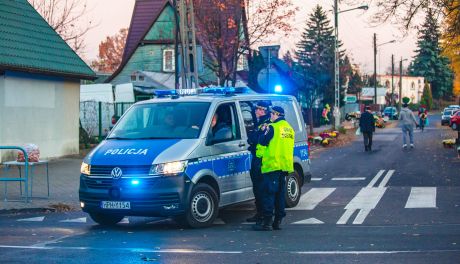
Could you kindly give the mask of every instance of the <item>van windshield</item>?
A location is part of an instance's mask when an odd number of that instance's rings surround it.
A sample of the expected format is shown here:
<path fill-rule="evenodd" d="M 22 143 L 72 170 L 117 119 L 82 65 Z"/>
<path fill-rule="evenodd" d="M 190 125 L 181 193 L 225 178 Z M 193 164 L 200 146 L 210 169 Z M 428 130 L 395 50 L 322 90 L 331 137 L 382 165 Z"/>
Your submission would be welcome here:
<path fill-rule="evenodd" d="M 210 103 L 202 102 L 169 102 L 167 103 L 143 104 L 135 105 L 121 118 L 110 134 L 106 139 L 177 139 L 198 138 L 208 111 Z"/>

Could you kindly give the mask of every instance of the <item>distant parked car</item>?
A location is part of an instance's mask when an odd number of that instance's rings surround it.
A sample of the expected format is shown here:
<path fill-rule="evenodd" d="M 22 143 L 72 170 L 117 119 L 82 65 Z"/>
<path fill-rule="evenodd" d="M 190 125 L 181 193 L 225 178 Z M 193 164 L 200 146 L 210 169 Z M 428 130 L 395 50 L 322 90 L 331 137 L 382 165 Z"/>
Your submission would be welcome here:
<path fill-rule="evenodd" d="M 449 126 L 454 130 L 458 130 L 460 126 L 460 109 L 459 111 L 455 112 L 450 119 Z"/>
<path fill-rule="evenodd" d="M 445 109 L 441 117 L 441 125 L 449 125 L 450 119 L 455 111 L 456 110 L 450 109 Z"/>
<path fill-rule="evenodd" d="M 385 116 L 388 116 L 390 120 L 391 119 L 395 119 L 394 120 L 398 119 L 398 113 L 396 107 L 386 107 L 383 112 L 384 117 Z"/>

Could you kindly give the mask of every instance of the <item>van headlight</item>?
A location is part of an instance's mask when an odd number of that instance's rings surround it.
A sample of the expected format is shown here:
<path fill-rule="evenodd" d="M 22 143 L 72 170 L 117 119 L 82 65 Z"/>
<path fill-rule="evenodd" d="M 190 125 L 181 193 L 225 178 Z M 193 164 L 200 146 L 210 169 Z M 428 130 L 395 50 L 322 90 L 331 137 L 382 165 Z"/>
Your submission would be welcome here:
<path fill-rule="evenodd" d="M 90 165 L 84 162 L 82 162 L 81 167 L 81 173 L 86 175 L 90 175 Z"/>
<path fill-rule="evenodd" d="M 152 165 L 149 175 L 159 175 L 176 174 L 184 172 L 185 169 L 187 165 L 187 161 L 174 161 L 176 162 L 172 162 L 157 164 Z"/>

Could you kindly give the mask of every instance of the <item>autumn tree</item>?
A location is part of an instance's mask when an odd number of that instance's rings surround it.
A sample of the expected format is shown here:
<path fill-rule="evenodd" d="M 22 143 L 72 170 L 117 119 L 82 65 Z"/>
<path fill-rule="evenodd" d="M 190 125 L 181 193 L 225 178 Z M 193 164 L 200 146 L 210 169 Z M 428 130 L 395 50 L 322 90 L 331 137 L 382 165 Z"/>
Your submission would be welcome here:
<path fill-rule="evenodd" d="M 413 62 L 409 67 L 409 74 L 413 76 L 423 76 L 430 84 L 434 98 L 439 99 L 443 97 L 448 98 L 452 94 L 453 74 L 449 67 L 450 62 L 449 62 L 448 58 L 442 55 L 440 43 L 440 32 L 439 27 L 432 11 L 428 9 L 425 20 L 419 31 L 419 37 L 417 43 L 416 55 Z"/>
<path fill-rule="evenodd" d="M 81 24 L 82 18 L 87 11 L 87 6 L 85 1 L 73 0 L 28 0 L 31 5 L 36 9 L 47 22 L 76 53 L 81 53 L 85 46 L 84 38 L 88 31 L 94 28 L 92 21 L 88 21 L 85 26 L 82 27 L 77 25 Z"/>
<path fill-rule="evenodd" d="M 126 28 L 121 28 L 118 33 L 112 36 L 107 36 L 105 40 L 101 41 L 99 45 L 99 50 L 98 59 L 91 63 L 91 67 L 97 71 L 104 72 L 114 72 L 118 68 L 121 63 L 123 53 L 127 37 L 128 29 Z"/>
<path fill-rule="evenodd" d="M 240 43 L 239 34 L 241 18 L 241 12 L 240 0 L 194 0 L 195 12 L 195 22 L 197 30 L 196 34 L 197 38 L 208 56 L 204 60 L 205 65 L 213 71 L 218 77 L 219 81 L 219 85 L 224 85 L 230 81 L 234 81 L 236 68 L 238 51 L 240 47 Z"/>
<path fill-rule="evenodd" d="M 450 59 L 451 63 L 451 68 L 455 75 L 453 91 L 453 95 L 458 97 L 460 103 L 460 34 L 456 33 L 455 29 L 455 25 L 460 19 L 460 8 L 458 8 L 454 11 L 447 14 L 444 25 L 444 30 L 442 36 L 442 40 L 443 54 Z M 460 0 L 455 0 L 451 2 L 450 10 L 460 6 Z"/>

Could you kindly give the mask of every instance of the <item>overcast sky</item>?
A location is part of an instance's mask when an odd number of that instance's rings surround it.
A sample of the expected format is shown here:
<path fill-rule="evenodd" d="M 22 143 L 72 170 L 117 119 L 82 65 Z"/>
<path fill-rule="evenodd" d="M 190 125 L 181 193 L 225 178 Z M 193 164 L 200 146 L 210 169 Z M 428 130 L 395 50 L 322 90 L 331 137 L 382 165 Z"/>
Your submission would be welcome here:
<path fill-rule="evenodd" d="M 339 16 L 339 38 L 343 43 L 345 48 L 352 59 L 352 62 L 358 64 L 361 70 L 365 73 L 369 73 L 373 72 L 373 34 L 377 33 L 377 44 L 386 42 L 395 39 L 397 43 L 382 45 L 379 49 L 377 59 L 377 67 L 378 73 L 384 73 L 387 69 L 391 68 L 391 55 L 394 54 L 397 66 L 401 57 L 406 58 L 411 58 L 414 54 L 416 47 L 416 32 L 411 32 L 408 37 L 403 37 L 397 27 L 390 25 L 380 25 L 376 27 L 369 26 L 369 18 L 372 13 L 372 5 L 368 11 L 358 10 L 342 13 Z M 85 60 L 90 61 L 96 59 L 98 52 L 98 45 L 106 36 L 113 35 L 121 28 L 129 26 L 135 1 L 133 0 L 87 0 L 89 10 L 81 23 L 91 20 L 98 25 L 87 34 L 86 41 Z M 333 0 L 292 0 L 300 9 L 292 23 L 296 29 L 288 38 L 275 37 L 267 44 L 279 44 L 282 48 L 282 53 L 295 49 L 295 45 L 299 40 L 301 33 L 304 29 L 306 20 L 316 5 L 319 4 L 326 10 L 332 10 Z M 339 9 L 345 10 L 352 7 L 342 4 Z M 330 11 L 331 26 L 333 26 L 333 13 Z M 407 67 L 408 62 L 404 62 L 404 68 Z"/>

